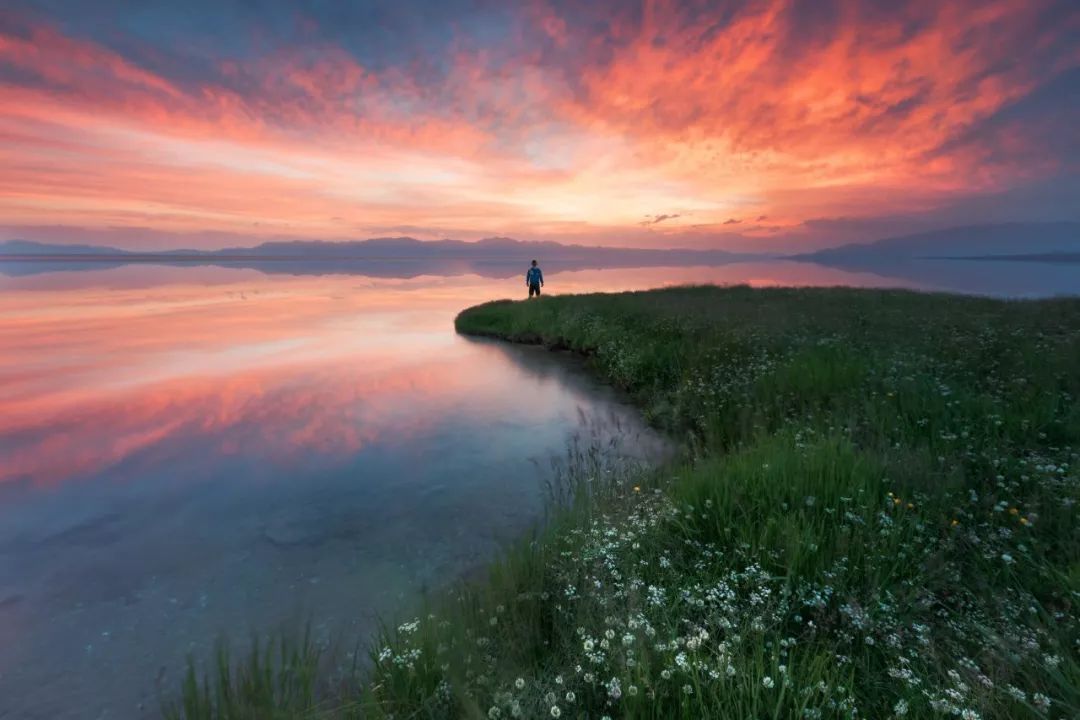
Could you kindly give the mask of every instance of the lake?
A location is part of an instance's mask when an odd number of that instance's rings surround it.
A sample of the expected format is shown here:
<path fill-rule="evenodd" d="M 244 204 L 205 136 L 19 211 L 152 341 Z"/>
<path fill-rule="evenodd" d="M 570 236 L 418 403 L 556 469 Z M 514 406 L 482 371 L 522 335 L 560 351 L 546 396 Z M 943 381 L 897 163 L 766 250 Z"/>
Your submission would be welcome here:
<path fill-rule="evenodd" d="M 576 360 L 557 354 L 458 337 L 452 328 L 456 312 L 479 301 L 524 295 L 521 276 L 427 275 L 396 278 L 344 273 L 270 273 L 230 267 L 134 265 L 59 272 L 46 264 L 0 274 L 0 718 L 156 718 L 160 693 L 177 689 L 187 654 L 207 659 L 220 635 L 243 641 L 253 633 L 295 630 L 310 619 L 316 641 L 353 643 L 368 637 L 379 618 L 393 618 L 429 593 L 477 571 L 543 516 L 544 488 L 573 445 L 606 448 L 613 460 L 650 461 L 663 456 L 665 445 L 617 394 L 589 380 Z M 890 286 L 1016 296 L 1080 293 L 1079 268 L 1038 263 L 930 261 L 878 271 L 772 260 L 723 266 L 562 271 L 547 276 L 547 293 L 640 289 L 686 283 Z"/>

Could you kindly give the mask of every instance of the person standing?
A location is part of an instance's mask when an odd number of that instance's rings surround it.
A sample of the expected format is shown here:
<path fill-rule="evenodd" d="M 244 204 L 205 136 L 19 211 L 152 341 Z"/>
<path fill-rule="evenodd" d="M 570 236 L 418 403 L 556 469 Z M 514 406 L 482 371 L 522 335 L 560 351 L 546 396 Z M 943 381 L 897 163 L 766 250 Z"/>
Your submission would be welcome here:
<path fill-rule="evenodd" d="M 531 260 L 531 265 L 526 274 L 526 284 L 529 289 L 529 296 L 531 299 L 534 295 L 539 297 L 541 293 L 541 288 L 544 283 L 542 271 L 538 266 L 537 260 Z"/>

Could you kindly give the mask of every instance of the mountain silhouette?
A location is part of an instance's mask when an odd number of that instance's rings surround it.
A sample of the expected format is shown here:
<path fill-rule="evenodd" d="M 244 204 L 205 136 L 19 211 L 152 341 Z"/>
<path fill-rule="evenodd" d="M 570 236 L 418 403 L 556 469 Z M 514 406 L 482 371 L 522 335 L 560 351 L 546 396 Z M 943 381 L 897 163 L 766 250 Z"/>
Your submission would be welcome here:
<path fill-rule="evenodd" d="M 270 273 L 313 274 L 351 273 L 383 277 L 409 278 L 429 274 L 476 274 L 489 277 L 508 277 L 514 275 L 532 259 L 539 259 L 548 271 L 626 267 L 712 265 L 759 258 L 763 256 L 716 250 L 619 248 L 568 245 L 552 242 L 525 242 L 499 236 L 474 242 L 453 240 L 423 241 L 409 237 L 387 237 L 345 242 L 307 241 L 272 241 L 252 247 L 236 247 L 213 250 L 136 251 L 100 246 L 56 244 L 14 239 L 0 244 L 0 274 L 22 275 L 61 270 L 81 270 L 135 263 L 202 265 L 210 264 L 253 268 Z"/>

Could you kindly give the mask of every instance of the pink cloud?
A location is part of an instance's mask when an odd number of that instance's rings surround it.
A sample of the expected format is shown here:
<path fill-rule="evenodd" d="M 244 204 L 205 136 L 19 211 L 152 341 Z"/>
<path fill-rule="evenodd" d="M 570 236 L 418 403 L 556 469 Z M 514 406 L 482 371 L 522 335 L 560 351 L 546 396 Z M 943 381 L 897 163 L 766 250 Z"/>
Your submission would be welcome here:
<path fill-rule="evenodd" d="M 148 226 L 168 231 L 336 237 L 404 225 L 483 233 L 560 237 L 562 227 L 609 244 L 639 225 L 643 207 L 681 209 L 641 243 L 664 243 L 665 232 L 716 229 L 730 218 L 769 216 L 769 228 L 744 228 L 749 235 L 797 227 L 811 217 L 878 215 L 932 209 L 959 196 L 996 191 L 1060 172 L 1064 163 L 1042 148 L 1051 119 L 1004 122 L 977 133 L 988 121 L 1059 74 L 1080 66 L 1080 55 L 1060 50 L 1071 25 L 1042 22 L 1046 0 L 943 3 L 915 0 L 883 12 L 846 0 L 828 25 L 804 24 L 788 0 L 770 0 L 743 5 L 722 22 L 680 2 L 646 2 L 641 19 L 614 11 L 603 35 L 539 2 L 528 5 L 518 28 L 503 46 L 456 42 L 437 81 L 412 64 L 369 69 L 343 48 L 315 39 L 301 47 L 219 62 L 217 78 L 184 84 L 149 70 L 112 50 L 38 25 L 23 36 L 0 34 L 0 61 L 33 80 L 1 85 L 0 218 L 5 225 Z"/>

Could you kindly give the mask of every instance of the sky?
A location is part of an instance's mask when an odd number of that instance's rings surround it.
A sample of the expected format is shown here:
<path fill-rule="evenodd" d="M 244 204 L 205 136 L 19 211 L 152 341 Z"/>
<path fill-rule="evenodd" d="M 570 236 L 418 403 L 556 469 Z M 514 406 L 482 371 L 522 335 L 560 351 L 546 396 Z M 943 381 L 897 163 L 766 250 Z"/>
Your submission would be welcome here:
<path fill-rule="evenodd" d="M 95 243 L 142 249 L 242 246 L 283 238 L 338 240 L 401 235 L 472 240 L 493 236 L 615 246 L 797 251 L 964 224 L 1013 221 L 1080 220 L 1080 5 L 1074 0 L 796 0 L 630 2 L 625 0 L 413 1 L 168 0 L 4 0 L 0 16 L 0 238 Z"/>

